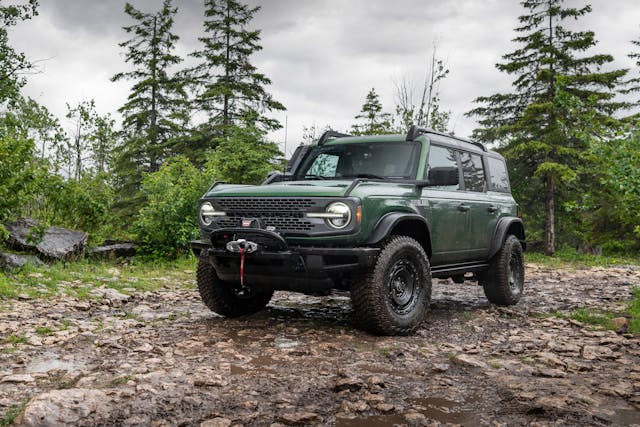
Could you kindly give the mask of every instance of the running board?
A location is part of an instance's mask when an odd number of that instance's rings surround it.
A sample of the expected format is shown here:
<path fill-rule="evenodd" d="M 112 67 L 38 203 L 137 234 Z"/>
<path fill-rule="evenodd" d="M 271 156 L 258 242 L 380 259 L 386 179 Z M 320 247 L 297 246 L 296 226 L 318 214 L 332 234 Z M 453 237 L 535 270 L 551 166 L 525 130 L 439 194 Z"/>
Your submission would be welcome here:
<path fill-rule="evenodd" d="M 473 263 L 469 264 L 457 264 L 434 267 L 431 268 L 432 277 L 437 278 L 447 278 L 453 276 L 462 275 L 468 272 L 475 272 L 485 270 L 489 267 L 489 263 Z"/>

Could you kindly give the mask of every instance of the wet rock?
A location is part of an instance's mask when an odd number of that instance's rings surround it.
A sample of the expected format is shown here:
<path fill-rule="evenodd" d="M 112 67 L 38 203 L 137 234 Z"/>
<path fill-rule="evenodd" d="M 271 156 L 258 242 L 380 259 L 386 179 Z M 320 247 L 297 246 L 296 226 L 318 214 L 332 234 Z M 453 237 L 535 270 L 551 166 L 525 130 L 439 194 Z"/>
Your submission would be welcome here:
<path fill-rule="evenodd" d="M 484 369 L 488 369 L 488 365 L 484 362 L 477 358 L 473 356 L 465 354 L 457 354 L 452 360 L 457 363 L 463 365 L 480 368 Z"/>
<path fill-rule="evenodd" d="M 0 383 L 30 383 L 35 381 L 35 380 L 31 375 L 27 374 L 15 374 L 11 375 L 8 375 L 3 377 L 0 381 Z"/>
<path fill-rule="evenodd" d="M 38 252 L 44 257 L 48 259 L 74 259 L 83 256 L 86 248 L 88 235 L 83 232 L 71 230 L 59 227 L 50 227 L 45 230 L 42 236 L 35 236 L 38 224 L 39 223 L 31 219 L 25 218 L 12 223 L 5 224 L 5 227 L 9 233 L 8 243 L 12 247 L 19 250 L 25 250 Z"/>
<path fill-rule="evenodd" d="M 395 408 L 395 406 L 391 404 L 387 403 L 380 403 L 376 405 L 375 404 L 375 409 L 383 413 L 388 413 L 394 410 Z"/>
<path fill-rule="evenodd" d="M 131 297 L 130 295 L 124 294 L 115 289 L 109 288 L 99 288 L 91 291 L 90 293 L 93 295 L 98 296 L 113 302 L 123 303 L 128 301 Z"/>
<path fill-rule="evenodd" d="M 361 389 L 364 385 L 362 381 L 357 378 L 348 377 L 346 378 L 338 378 L 333 388 L 334 392 L 339 392 L 345 390 L 352 391 L 356 391 Z"/>
<path fill-rule="evenodd" d="M 17 420 L 16 424 L 27 427 L 44 426 L 74 425 L 87 420 L 90 416 L 94 419 L 107 419 L 110 409 L 107 396 L 103 391 L 92 389 L 69 389 L 67 390 L 56 390 L 40 394 L 30 400 Z"/>
<path fill-rule="evenodd" d="M 137 246 L 132 243 L 117 243 L 101 246 L 96 247 L 89 250 L 89 255 L 96 258 L 114 259 L 115 258 L 127 258 L 131 257 L 135 255 L 137 250 Z"/>
<path fill-rule="evenodd" d="M 320 416 L 313 412 L 299 412 L 295 413 L 288 413 L 284 414 L 279 417 L 279 421 L 287 425 L 304 425 L 315 422 L 318 422 L 322 420 Z"/>
<path fill-rule="evenodd" d="M 437 372 L 441 372 L 439 373 L 446 372 L 450 367 L 450 365 L 445 363 L 437 363 L 432 366 L 432 371 Z"/>
<path fill-rule="evenodd" d="M 404 414 L 404 419 L 411 424 L 419 424 L 423 423 L 426 419 L 426 417 L 424 414 L 417 412 L 411 412 Z"/>
<path fill-rule="evenodd" d="M 226 418 L 221 417 L 217 417 L 215 418 L 203 421 L 200 425 L 200 427 L 227 427 L 231 426 L 232 422 L 232 421 Z"/>
<path fill-rule="evenodd" d="M 31 255 L 20 255 L 16 254 L 4 253 L 0 252 L 0 269 L 9 270 L 19 269 L 23 267 L 28 264 L 35 266 L 44 266 L 43 262 L 35 256 Z"/>

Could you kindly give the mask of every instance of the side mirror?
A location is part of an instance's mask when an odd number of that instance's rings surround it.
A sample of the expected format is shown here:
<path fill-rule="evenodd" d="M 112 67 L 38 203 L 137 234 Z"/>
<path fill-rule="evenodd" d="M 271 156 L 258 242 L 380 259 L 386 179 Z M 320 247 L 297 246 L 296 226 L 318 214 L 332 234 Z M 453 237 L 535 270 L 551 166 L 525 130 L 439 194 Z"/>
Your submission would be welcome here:
<path fill-rule="evenodd" d="M 430 186 L 451 186 L 459 184 L 459 175 L 457 167 L 434 167 L 429 170 L 428 177 L 429 182 Z"/>

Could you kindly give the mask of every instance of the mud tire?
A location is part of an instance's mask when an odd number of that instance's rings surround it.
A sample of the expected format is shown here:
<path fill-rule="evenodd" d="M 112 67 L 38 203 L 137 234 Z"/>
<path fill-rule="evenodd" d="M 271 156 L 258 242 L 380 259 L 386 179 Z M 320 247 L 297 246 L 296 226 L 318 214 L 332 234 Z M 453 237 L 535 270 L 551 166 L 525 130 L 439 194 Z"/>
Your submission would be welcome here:
<path fill-rule="evenodd" d="M 197 276 L 197 287 L 202 300 L 207 307 L 212 311 L 220 315 L 227 317 L 232 318 L 255 313 L 263 309 L 268 303 L 273 295 L 273 291 L 257 292 L 249 296 L 238 296 L 232 285 L 219 279 L 213 267 L 207 259 L 200 257 L 198 261 Z"/>
<path fill-rule="evenodd" d="M 431 296 L 431 276 L 429 260 L 423 248 L 415 239 L 405 236 L 393 236 L 384 244 L 372 272 L 356 280 L 351 289 L 351 297 L 357 321 L 362 328 L 378 335 L 408 335 L 414 332 L 423 320 L 428 310 Z"/>
<path fill-rule="evenodd" d="M 504 242 L 501 248 L 491 261 L 490 266 L 485 275 L 485 279 L 480 281 L 487 299 L 492 303 L 502 306 L 514 305 L 519 301 L 522 295 L 524 286 L 524 257 L 522 247 L 517 237 L 513 235 L 509 235 Z"/>

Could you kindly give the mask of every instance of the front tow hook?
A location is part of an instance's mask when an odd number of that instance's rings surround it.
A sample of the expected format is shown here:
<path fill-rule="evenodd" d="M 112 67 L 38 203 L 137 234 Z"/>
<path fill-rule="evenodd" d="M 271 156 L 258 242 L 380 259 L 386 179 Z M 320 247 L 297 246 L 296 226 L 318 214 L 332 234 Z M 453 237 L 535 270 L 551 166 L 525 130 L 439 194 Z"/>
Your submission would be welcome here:
<path fill-rule="evenodd" d="M 227 250 L 231 252 L 240 254 L 240 284 L 243 289 L 245 287 L 244 282 L 244 274 L 245 254 L 255 252 L 258 248 L 258 244 L 254 242 L 248 241 L 244 239 L 239 239 L 232 241 L 228 242 L 226 246 Z"/>

